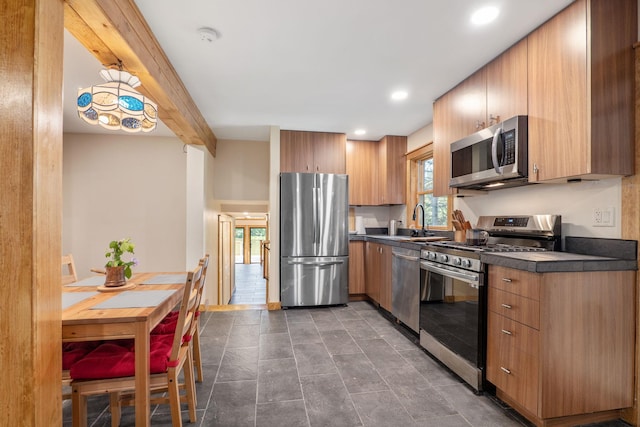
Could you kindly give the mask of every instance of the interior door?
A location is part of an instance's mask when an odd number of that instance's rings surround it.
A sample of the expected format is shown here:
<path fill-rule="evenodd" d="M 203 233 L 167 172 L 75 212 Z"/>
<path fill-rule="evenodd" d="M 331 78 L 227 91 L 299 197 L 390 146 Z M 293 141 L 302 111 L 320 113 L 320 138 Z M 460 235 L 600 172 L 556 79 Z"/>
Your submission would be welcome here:
<path fill-rule="evenodd" d="M 219 215 L 218 232 L 219 230 L 218 241 L 218 281 L 219 285 L 218 292 L 218 305 L 224 305 L 228 304 L 233 293 L 234 279 L 234 259 L 235 257 L 233 248 L 234 236 L 233 237 L 234 229 L 233 218 L 223 215 Z"/>

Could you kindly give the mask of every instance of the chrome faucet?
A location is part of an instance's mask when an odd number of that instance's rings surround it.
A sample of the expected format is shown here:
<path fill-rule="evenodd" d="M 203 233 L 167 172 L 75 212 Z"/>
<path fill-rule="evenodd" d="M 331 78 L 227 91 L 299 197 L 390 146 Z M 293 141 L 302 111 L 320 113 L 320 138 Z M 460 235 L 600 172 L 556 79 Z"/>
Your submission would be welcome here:
<path fill-rule="evenodd" d="M 421 224 L 422 222 L 422 236 L 426 235 L 425 226 L 425 214 L 424 207 L 422 204 L 418 204 L 414 207 L 413 214 L 412 218 L 415 222 L 416 218 L 416 212 L 419 207 L 422 211 Z"/>

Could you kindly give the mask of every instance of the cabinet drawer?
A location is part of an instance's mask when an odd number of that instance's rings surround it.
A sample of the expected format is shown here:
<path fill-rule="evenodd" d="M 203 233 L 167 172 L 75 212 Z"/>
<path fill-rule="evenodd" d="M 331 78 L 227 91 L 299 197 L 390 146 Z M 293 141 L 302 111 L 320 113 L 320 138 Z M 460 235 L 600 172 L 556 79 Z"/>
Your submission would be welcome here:
<path fill-rule="evenodd" d="M 538 413 L 539 369 L 538 356 L 528 350 L 538 351 L 539 332 L 526 326 L 518 324 L 494 313 L 489 314 L 486 376 L 488 380 L 510 397 L 534 414 Z M 511 328 L 512 335 L 504 334 L 501 329 Z"/>
<path fill-rule="evenodd" d="M 506 348 L 513 348 L 536 357 L 537 358 L 539 354 L 539 331 L 530 327 L 493 312 L 489 312 L 488 316 L 487 339 L 497 344 L 499 349 Z"/>
<path fill-rule="evenodd" d="M 490 287 L 489 286 L 488 301 L 489 310 L 526 325 L 538 330 L 539 328 L 539 302 L 535 300 L 522 297 L 522 296 L 514 294 Z"/>
<path fill-rule="evenodd" d="M 541 274 L 534 273 L 491 265 L 489 269 L 488 282 L 490 287 L 503 290 L 512 293 L 536 300 L 540 300 L 540 288 Z"/>

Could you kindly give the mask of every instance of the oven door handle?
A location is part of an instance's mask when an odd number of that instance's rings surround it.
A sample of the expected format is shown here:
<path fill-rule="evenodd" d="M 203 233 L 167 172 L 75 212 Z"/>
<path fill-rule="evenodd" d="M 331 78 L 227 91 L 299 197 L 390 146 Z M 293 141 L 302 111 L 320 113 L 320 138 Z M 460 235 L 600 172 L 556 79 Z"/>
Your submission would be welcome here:
<path fill-rule="evenodd" d="M 421 261 L 421 267 L 429 271 L 458 279 L 473 284 L 471 285 L 479 286 L 480 284 L 479 276 L 475 274 L 456 271 L 451 270 L 440 267 L 432 263 L 424 261 Z"/>

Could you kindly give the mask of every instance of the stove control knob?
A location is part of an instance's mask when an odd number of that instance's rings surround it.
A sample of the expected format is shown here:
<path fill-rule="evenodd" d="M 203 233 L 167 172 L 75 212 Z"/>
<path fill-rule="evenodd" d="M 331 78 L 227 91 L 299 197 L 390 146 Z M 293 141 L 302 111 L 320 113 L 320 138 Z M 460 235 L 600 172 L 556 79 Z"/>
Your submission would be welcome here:
<path fill-rule="evenodd" d="M 443 262 L 448 262 L 449 260 L 449 256 L 444 254 L 442 256 L 441 254 L 440 261 Z"/>
<path fill-rule="evenodd" d="M 462 267 L 469 268 L 471 267 L 471 261 L 467 259 L 465 259 L 461 261 L 461 263 Z"/>
<path fill-rule="evenodd" d="M 432 260 L 436 260 L 437 258 L 437 254 L 434 252 L 428 252 L 428 258 Z"/>
<path fill-rule="evenodd" d="M 453 264 L 458 266 L 461 265 L 462 260 L 459 258 L 457 257 L 453 259 Z"/>

